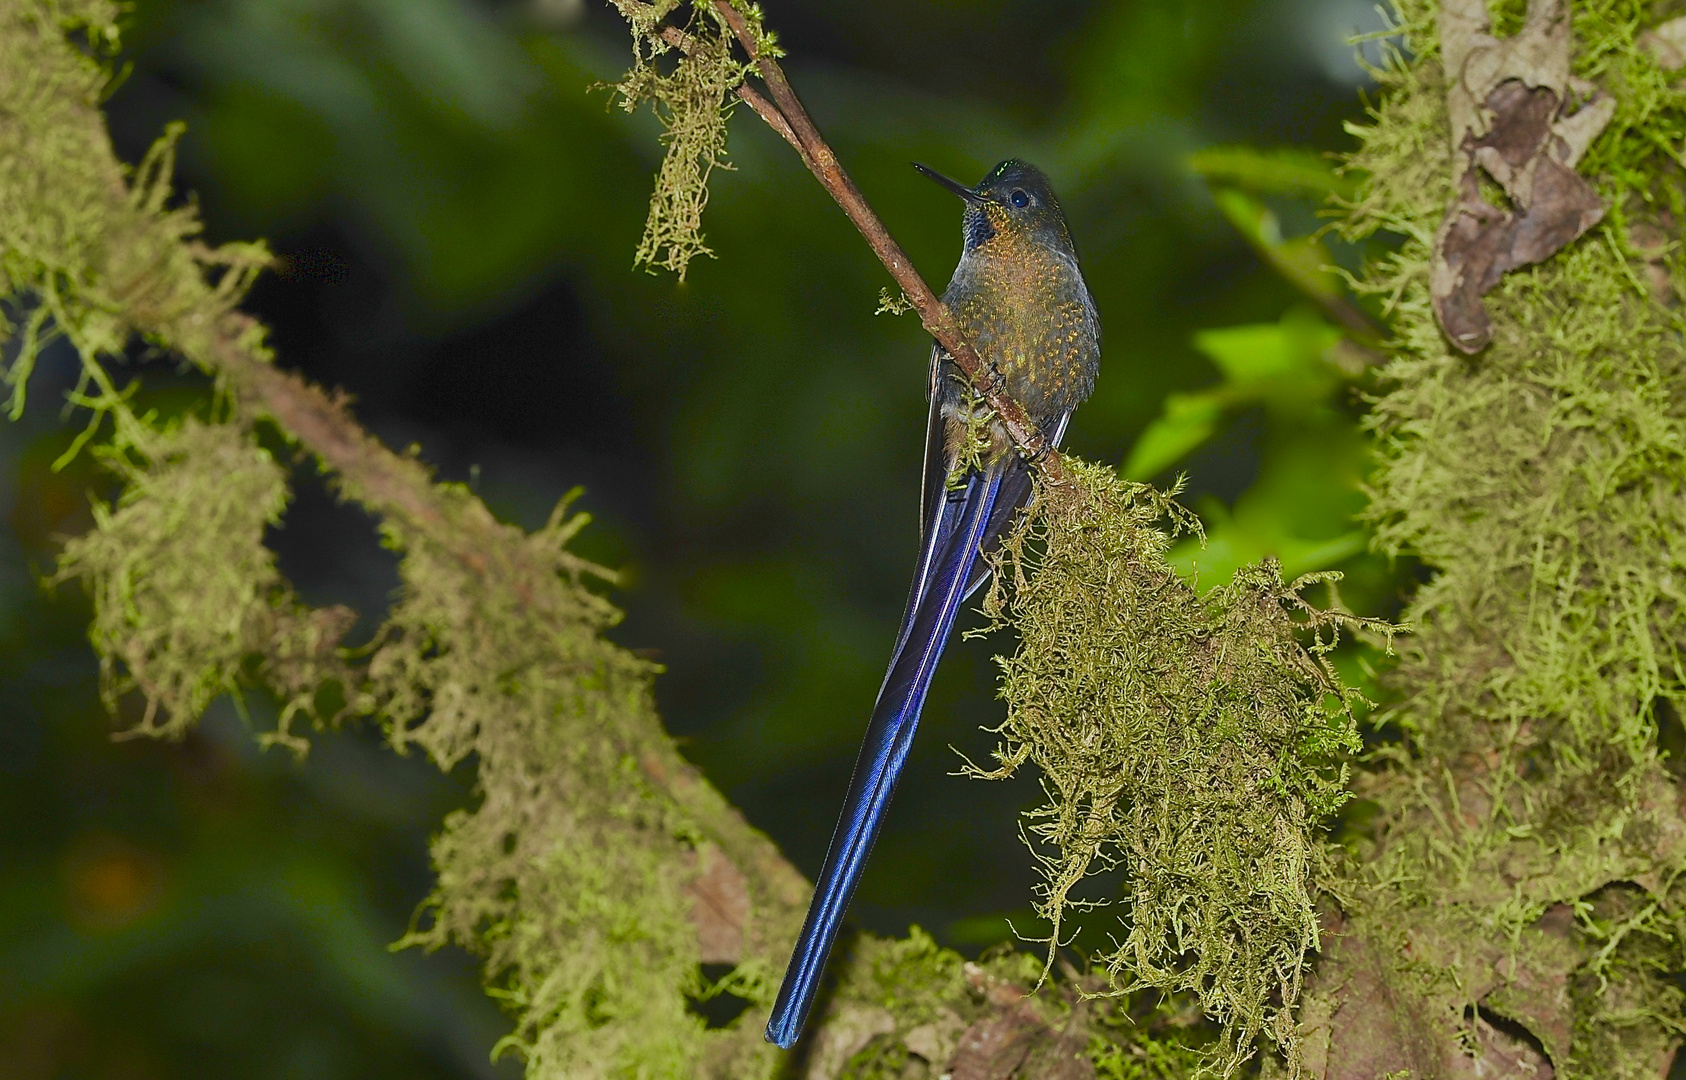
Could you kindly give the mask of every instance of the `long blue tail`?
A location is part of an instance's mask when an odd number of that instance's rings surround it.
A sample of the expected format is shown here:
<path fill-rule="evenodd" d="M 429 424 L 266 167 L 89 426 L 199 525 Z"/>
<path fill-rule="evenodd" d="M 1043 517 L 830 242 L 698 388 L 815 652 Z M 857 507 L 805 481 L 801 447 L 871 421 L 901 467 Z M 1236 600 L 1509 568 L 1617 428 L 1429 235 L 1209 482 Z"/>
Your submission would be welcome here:
<path fill-rule="evenodd" d="M 985 473 L 972 473 L 962 494 L 940 513 L 912 595 L 907 617 L 871 719 L 811 905 L 769 1020 L 765 1038 L 783 1048 L 790 1048 L 801 1033 L 844 914 L 855 891 L 906 760 L 928 688 L 962 602 L 975 585 L 973 567 L 991 524 L 1004 473 L 999 465 Z"/>

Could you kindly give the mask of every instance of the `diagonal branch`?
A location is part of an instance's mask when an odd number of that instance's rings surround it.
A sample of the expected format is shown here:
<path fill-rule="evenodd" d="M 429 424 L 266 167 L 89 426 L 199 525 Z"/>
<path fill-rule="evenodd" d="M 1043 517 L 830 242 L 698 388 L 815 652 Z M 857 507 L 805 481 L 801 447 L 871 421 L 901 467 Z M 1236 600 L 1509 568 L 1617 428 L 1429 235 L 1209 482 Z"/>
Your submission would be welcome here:
<path fill-rule="evenodd" d="M 337 476 L 344 492 L 372 512 L 395 521 L 441 547 L 475 576 L 503 581 L 531 580 L 555 570 L 513 538 L 520 535 L 498 522 L 478 498 L 450 499 L 419 459 L 388 449 L 353 418 L 344 400 L 269 362 L 254 345 L 261 331 L 255 320 L 239 312 L 228 312 L 206 332 L 185 329 L 180 322 L 137 323 L 137 328 L 179 344 L 185 355 L 224 381 L 248 416 L 267 416 Z M 758 942 L 785 939 L 806 905 L 810 886 L 767 836 L 752 826 L 677 750 L 672 740 L 656 729 L 637 751 L 637 761 L 645 776 L 696 820 L 741 874 L 757 903 L 751 937 Z"/>
<path fill-rule="evenodd" d="M 913 266 L 910 259 L 867 202 L 809 116 L 776 59 L 762 53 L 745 20 L 729 0 L 711 0 L 715 8 L 749 56 L 767 88 L 771 101 L 745 82 L 734 93 L 794 148 L 805 164 L 857 228 L 917 312 L 924 327 L 951 357 L 999 418 L 1010 437 L 1028 459 L 1040 463 L 1045 479 L 1061 483 L 1067 475 L 1059 456 L 1021 406 L 1004 392 L 992 371 L 959 332 L 946 307 Z M 665 27 L 658 32 L 664 41 L 683 52 L 691 53 L 691 37 L 677 28 Z"/>
<path fill-rule="evenodd" d="M 733 92 L 753 110 L 800 155 L 806 164 L 813 168 L 807 151 L 790 124 L 775 106 L 749 84 L 743 82 Z M 662 26 L 658 32 L 663 41 L 683 53 L 690 54 L 694 48 L 691 36 L 676 26 Z"/>

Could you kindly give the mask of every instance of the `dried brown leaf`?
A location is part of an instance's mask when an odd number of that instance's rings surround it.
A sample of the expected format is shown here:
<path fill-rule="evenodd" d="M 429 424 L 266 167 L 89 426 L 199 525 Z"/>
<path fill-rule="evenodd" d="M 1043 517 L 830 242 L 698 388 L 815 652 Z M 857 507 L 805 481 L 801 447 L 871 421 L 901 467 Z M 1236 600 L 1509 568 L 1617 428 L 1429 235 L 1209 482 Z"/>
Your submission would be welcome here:
<path fill-rule="evenodd" d="M 1031 1009 L 1020 1006 L 987 1015 L 976 1022 L 965 1032 L 951 1062 L 949 1071 L 954 1080 L 1008 1080 L 1029 1055 L 1035 1040 L 1048 1030 Z"/>
<path fill-rule="evenodd" d="M 1456 347 L 1467 354 L 1477 352 L 1491 340 L 1491 324 L 1481 298 L 1511 270 L 1548 259 L 1600 220 L 1606 208 L 1594 189 L 1573 167 L 1613 114 L 1615 102 L 1569 76 L 1570 24 L 1560 0 L 1532 0 L 1523 30 L 1508 39 L 1494 38 L 1482 0 L 1453 0 L 1442 7 L 1441 30 L 1448 71 L 1455 74 L 1447 91 L 1457 195 L 1437 233 L 1431 270 L 1431 297 L 1442 328 Z M 1479 178 L 1483 172 L 1503 189 L 1510 207 L 1495 207 L 1481 192 Z M 1579 97 L 1582 103 L 1571 112 L 1568 104 Z"/>

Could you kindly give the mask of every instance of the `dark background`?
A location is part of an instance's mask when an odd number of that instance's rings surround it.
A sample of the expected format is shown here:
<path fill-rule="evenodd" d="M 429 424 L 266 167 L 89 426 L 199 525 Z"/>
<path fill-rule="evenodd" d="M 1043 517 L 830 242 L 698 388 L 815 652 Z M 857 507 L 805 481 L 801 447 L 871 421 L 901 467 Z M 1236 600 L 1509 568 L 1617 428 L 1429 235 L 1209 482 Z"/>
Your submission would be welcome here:
<path fill-rule="evenodd" d="M 734 171 L 716 173 L 705 228 L 718 260 L 698 260 L 684 283 L 631 268 L 659 150 L 653 118 L 614 111 L 604 89 L 629 59 L 623 25 L 596 0 L 143 0 L 134 7 L 108 112 L 118 153 L 136 162 L 169 119 L 186 120 L 177 185 L 198 200 L 212 242 L 265 236 L 281 258 L 246 305 L 270 323 L 281 362 L 355 396 L 358 417 L 392 446 L 417 445 L 442 478 L 469 481 L 499 515 L 531 527 L 575 484 L 594 519 L 580 550 L 625 572 L 618 642 L 660 654 L 660 710 L 687 755 L 810 876 L 817 870 L 904 598 L 914 544 L 927 343 L 914 318 L 872 315 L 887 276 L 795 157 L 747 111 L 732 123 Z M 0 435 L 0 823 L 0 1078 L 518 1076 L 517 1064 L 486 1059 L 505 1027 L 465 955 L 388 951 L 430 884 L 425 840 L 445 812 L 470 800 L 472 779 L 389 753 L 369 729 L 320 734 L 306 760 L 253 743 L 273 711 L 265 701 L 219 702 L 183 745 L 112 740 L 78 589 L 43 590 L 59 538 L 87 527 L 89 493 L 104 483 L 88 460 L 51 472 L 78 419 L 62 412 L 75 358 L 58 350 L 43 364 L 24 418 Z M 1118 464 L 1169 393 L 1212 385 L 1218 373 L 1190 344 L 1195 330 L 1275 321 L 1300 301 L 1222 218 L 1187 155 L 1215 143 L 1343 149 L 1366 81 L 1344 38 L 1378 23 L 1368 0 L 1204 0 L 1200 3 L 862 0 L 851 4 L 766 3 L 808 107 L 917 266 L 940 288 L 958 251 L 958 204 L 907 167 L 917 159 L 970 182 L 1006 155 L 1042 164 L 1063 197 L 1104 322 L 1105 358 L 1099 386 L 1066 437 L 1075 453 Z M 954 644 L 939 673 L 910 766 L 854 910 L 862 925 L 898 935 L 915 922 L 969 953 L 1008 936 L 1006 917 L 1026 918 L 1033 875 L 1013 818 L 1038 797 L 1032 778 L 994 785 L 953 778 L 957 750 L 987 758 L 997 639 Z M 273 540 L 285 570 L 310 602 L 347 602 L 377 624 L 397 578 L 366 517 L 339 504 L 301 467 L 296 501 Z M 1240 409 L 1188 460 L 1191 502 L 1218 516 L 1253 487 L 1274 430 L 1261 411 Z M 202 381 L 138 350 L 132 359 L 153 394 L 198 392 Z M 1357 559 L 1357 606 L 1386 606 L 1394 592 L 1372 558 Z M 1278 203 L 1285 231 L 1314 229 L 1313 202 Z M 1349 530 L 1349 500 L 1308 529 Z"/>

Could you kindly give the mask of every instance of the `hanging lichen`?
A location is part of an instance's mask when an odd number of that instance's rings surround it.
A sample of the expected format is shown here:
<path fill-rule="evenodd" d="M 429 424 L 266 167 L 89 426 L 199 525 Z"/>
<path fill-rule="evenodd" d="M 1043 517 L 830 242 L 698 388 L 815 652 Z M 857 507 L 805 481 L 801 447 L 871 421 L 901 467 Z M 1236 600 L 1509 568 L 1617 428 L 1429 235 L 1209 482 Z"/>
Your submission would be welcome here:
<path fill-rule="evenodd" d="M 1050 803 L 1030 814 L 1028 827 L 1046 878 L 1036 910 L 1050 925 L 1048 963 L 1071 913 L 1097 905 L 1073 895 L 1085 878 L 1105 869 L 1124 872 L 1111 949 L 1094 958 L 1110 975 L 1112 992 L 1192 992 L 1224 1029 L 1207 1066 L 1227 1076 L 1262 1032 L 1291 1054 L 1295 1042 L 1293 1014 L 1308 953 L 1318 946 L 1317 887 L 1330 873 L 1322 823 L 1346 798 L 1346 762 L 1359 745 L 1351 708 L 1358 702 L 1327 660 L 1343 626 L 1391 633 L 1388 626 L 1318 609 L 1300 598 L 1304 588 L 1339 575 L 1316 575 L 1286 584 L 1272 561 L 1243 570 L 1227 585 L 1200 596 L 1164 560 L 1170 539 L 1159 523 L 1168 518 L 1174 531 L 1196 527 L 1189 515 L 1150 487 L 1121 480 L 1111 469 L 1067 459 L 1071 485 L 1041 488 L 1030 526 L 1006 544 L 1001 580 L 985 606 L 1017 630 L 1019 650 L 1001 661 L 1007 712 L 992 778 L 1007 777 L 1028 761 L 1041 771 Z"/>
<path fill-rule="evenodd" d="M 643 235 L 633 259 L 636 266 L 667 268 L 683 280 L 690 259 L 711 253 L 702 235 L 702 215 L 708 201 L 710 174 L 717 168 L 731 168 L 726 154 L 727 124 L 737 100 L 733 92 L 754 66 L 734 58 L 732 33 L 712 3 L 687 4 L 679 0 L 613 0 L 632 32 L 634 63 L 623 79 L 612 87 L 622 108 L 630 113 L 647 101 L 662 123 L 665 152 L 656 180 Z M 761 13 L 754 4 L 738 6 L 761 52 L 776 58 L 782 55 L 772 35 L 762 29 Z M 686 47 L 680 51 L 662 30 L 685 37 Z"/>

